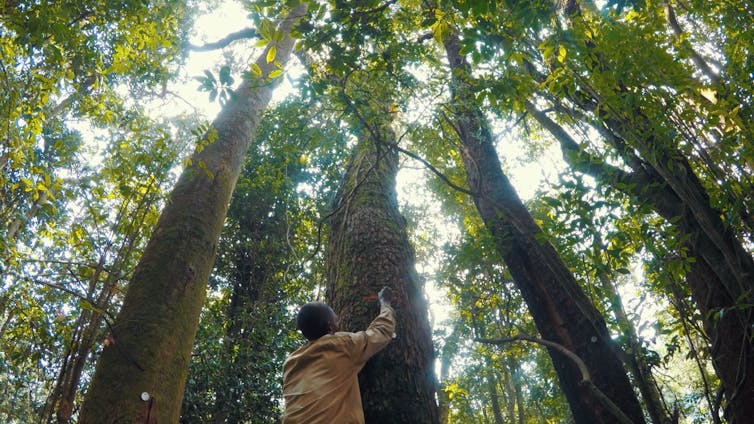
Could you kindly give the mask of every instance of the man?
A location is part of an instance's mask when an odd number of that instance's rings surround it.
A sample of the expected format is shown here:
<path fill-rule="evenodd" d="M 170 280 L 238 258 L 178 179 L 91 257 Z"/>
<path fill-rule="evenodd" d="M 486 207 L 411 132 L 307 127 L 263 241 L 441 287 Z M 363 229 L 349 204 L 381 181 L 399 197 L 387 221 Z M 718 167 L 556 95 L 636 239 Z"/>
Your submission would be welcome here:
<path fill-rule="evenodd" d="M 307 343 L 292 353 L 284 363 L 283 372 L 283 394 L 285 402 L 285 412 L 282 420 L 283 424 L 361 424 L 365 422 L 362 407 L 357 375 L 368 359 L 387 345 L 393 337 L 395 326 L 394 312 L 391 306 L 394 296 L 391 288 L 385 287 L 377 294 L 381 307 L 380 313 L 372 322 L 366 330 L 354 333 L 338 332 L 338 318 L 329 306 L 318 302 L 304 304 L 297 315 L 297 327 L 307 339 Z"/>

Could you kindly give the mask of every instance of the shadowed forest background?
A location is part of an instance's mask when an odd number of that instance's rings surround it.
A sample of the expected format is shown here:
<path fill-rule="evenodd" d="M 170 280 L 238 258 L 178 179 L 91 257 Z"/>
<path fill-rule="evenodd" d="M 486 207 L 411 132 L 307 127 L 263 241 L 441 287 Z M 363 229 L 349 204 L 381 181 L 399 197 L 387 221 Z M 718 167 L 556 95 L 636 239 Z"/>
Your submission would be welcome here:
<path fill-rule="evenodd" d="M 285 356 L 304 342 L 293 324 L 298 305 L 313 299 L 329 303 L 340 317 L 342 330 L 363 330 L 377 313 L 376 292 L 387 284 L 397 291 L 397 338 L 366 365 L 359 378 L 367 423 L 748 423 L 754 410 L 754 2 L 726 0 L 506 0 L 218 1 L 176 0 L 4 1 L 0 11 L 0 422 L 277 423 L 282 413 L 281 372 Z M 201 24 L 215 15 L 211 31 Z"/>

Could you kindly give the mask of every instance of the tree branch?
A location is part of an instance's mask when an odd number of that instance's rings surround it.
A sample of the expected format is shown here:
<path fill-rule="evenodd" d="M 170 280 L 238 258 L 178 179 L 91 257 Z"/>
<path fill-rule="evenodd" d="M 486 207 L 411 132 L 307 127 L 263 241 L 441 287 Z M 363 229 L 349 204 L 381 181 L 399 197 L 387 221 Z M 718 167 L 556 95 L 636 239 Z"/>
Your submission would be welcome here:
<path fill-rule="evenodd" d="M 560 144 L 563 157 L 573 167 L 600 180 L 609 175 L 614 182 L 619 182 L 628 186 L 640 184 L 635 175 L 627 172 L 617 167 L 611 166 L 602 161 L 597 158 L 592 157 L 589 153 L 580 148 L 579 144 L 566 132 L 564 128 L 547 116 L 544 112 L 537 109 L 531 102 L 527 101 L 525 105 L 527 112 L 545 129 L 550 132 Z"/>
<path fill-rule="evenodd" d="M 450 181 L 450 179 L 426 160 L 417 154 L 410 151 L 402 148 L 395 144 L 390 143 L 382 141 L 381 142 L 395 149 L 399 152 L 416 160 L 422 164 L 431 172 L 439 178 L 450 187 L 460 192 L 464 193 L 468 195 L 474 194 L 469 190 L 454 183 Z"/>
<path fill-rule="evenodd" d="M 526 341 L 542 345 L 555 350 L 573 361 L 579 370 L 582 376 L 582 380 L 579 384 L 584 387 L 616 417 L 620 423 L 627 424 L 633 424 L 633 421 L 616 405 L 592 382 L 589 371 L 586 365 L 580 357 L 562 345 L 551 341 L 520 334 L 512 337 L 497 339 L 475 338 L 474 341 L 487 344 L 499 345 L 503 345 L 519 341 Z"/>
<path fill-rule="evenodd" d="M 231 44 L 232 42 L 243 39 L 248 39 L 257 38 L 259 35 L 255 29 L 250 28 L 246 28 L 230 34 L 223 38 L 217 41 L 204 44 L 200 46 L 188 43 L 188 50 L 195 51 L 205 52 L 224 48 Z"/>
<path fill-rule="evenodd" d="M 687 46 L 690 52 L 692 61 L 704 75 L 708 77 L 713 84 L 716 84 L 720 82 L 720 75 L 712 69 L 709 65 L 693 47 L 689 44 Z M 681 27 L 678 21 L 673 7 L 671 3 L 667 1 L 666 6 L 668 23 L 677 37 L 682 38 L 684 34 L 684 30 Z"/>

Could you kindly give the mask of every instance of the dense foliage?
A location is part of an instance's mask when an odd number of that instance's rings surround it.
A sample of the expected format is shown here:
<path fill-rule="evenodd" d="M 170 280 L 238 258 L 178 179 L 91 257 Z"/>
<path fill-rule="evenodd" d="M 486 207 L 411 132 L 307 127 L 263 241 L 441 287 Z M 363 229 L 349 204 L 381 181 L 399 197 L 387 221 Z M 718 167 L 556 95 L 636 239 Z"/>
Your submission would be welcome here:
<path fill-rule="evenodd" d="M 748 367 L 754 292 L 747 274 L 754 237 L 754 6 L 749 2 L 696 0 L 592 1 L 311 1 L 307 16 L 292 34 L 299 44 L 293 68 L 276 65 L 277 25 L 288 2 L 243 0 L 247 29 L 202 47 L 188 42 L 193 23 L 224 2 L 99 0 L 87 2 L 5 1 L 0 7 L 0 398 L 0 422 L 75 422 L 101 349 L 114 342 L 110 331 L 134 270 L 172 186 L 189 150 L 212 143 L 211 115 L 169 112 L 185 106 L 185 87 L 217 109 L 232 103 L 240 81 L 261 77 L 252 62 L 264 50 L 286 92 L 262 116 L 228 210 L 199 325 L 181 411 L 181 422 L 275 422 L 281 410 L 280 370 L 285 356 L 301 342 L 290 321 L 298 303 L 324 296 L 323 250 L 331 204 L 356 136 L 369 128 L 362 114 L 390 117 L 409 180 L 399 177 L 400 198 L 433 315 L 442 422 L 570 422 L 571 414 L 546 347 L 517 337 L 538 337 L 537 328 L 469 194 L 449 90 L 451 76 L 442 42 L 457 36 L 472 71 L 466 80 L 491 127 L 503 168 L 519 191 L 541 232 L 539 242 L 550 242 L 605 321 L 650 422 L 732 422 L 739 410 L 730 389 L 753 390 Z M 186 70 L 186 59 L 196 60 L 196 50 L 216 50 L 197 76 Z M 479 343 L 478 339 L 504 339 L 500 344 Z M 740 356 L 724 356 L 742 345 Z"/>

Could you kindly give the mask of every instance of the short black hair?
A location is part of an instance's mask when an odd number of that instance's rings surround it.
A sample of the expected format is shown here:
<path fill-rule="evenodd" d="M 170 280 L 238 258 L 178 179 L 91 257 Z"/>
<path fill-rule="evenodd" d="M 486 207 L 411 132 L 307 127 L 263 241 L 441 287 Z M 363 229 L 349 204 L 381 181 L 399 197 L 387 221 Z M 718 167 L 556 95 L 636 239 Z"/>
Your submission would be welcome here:
<path fill-rule="evenodd" d="M 332 309 L 326 304 L 319 302 L 308 302 L 302 306 L 298 313 L 296 321 L 297 329 L 301 331 L 304 336 L 310 341 L 315 340 L 329 333 L 330 327 L 330 320 L 334 313 Z"/>

